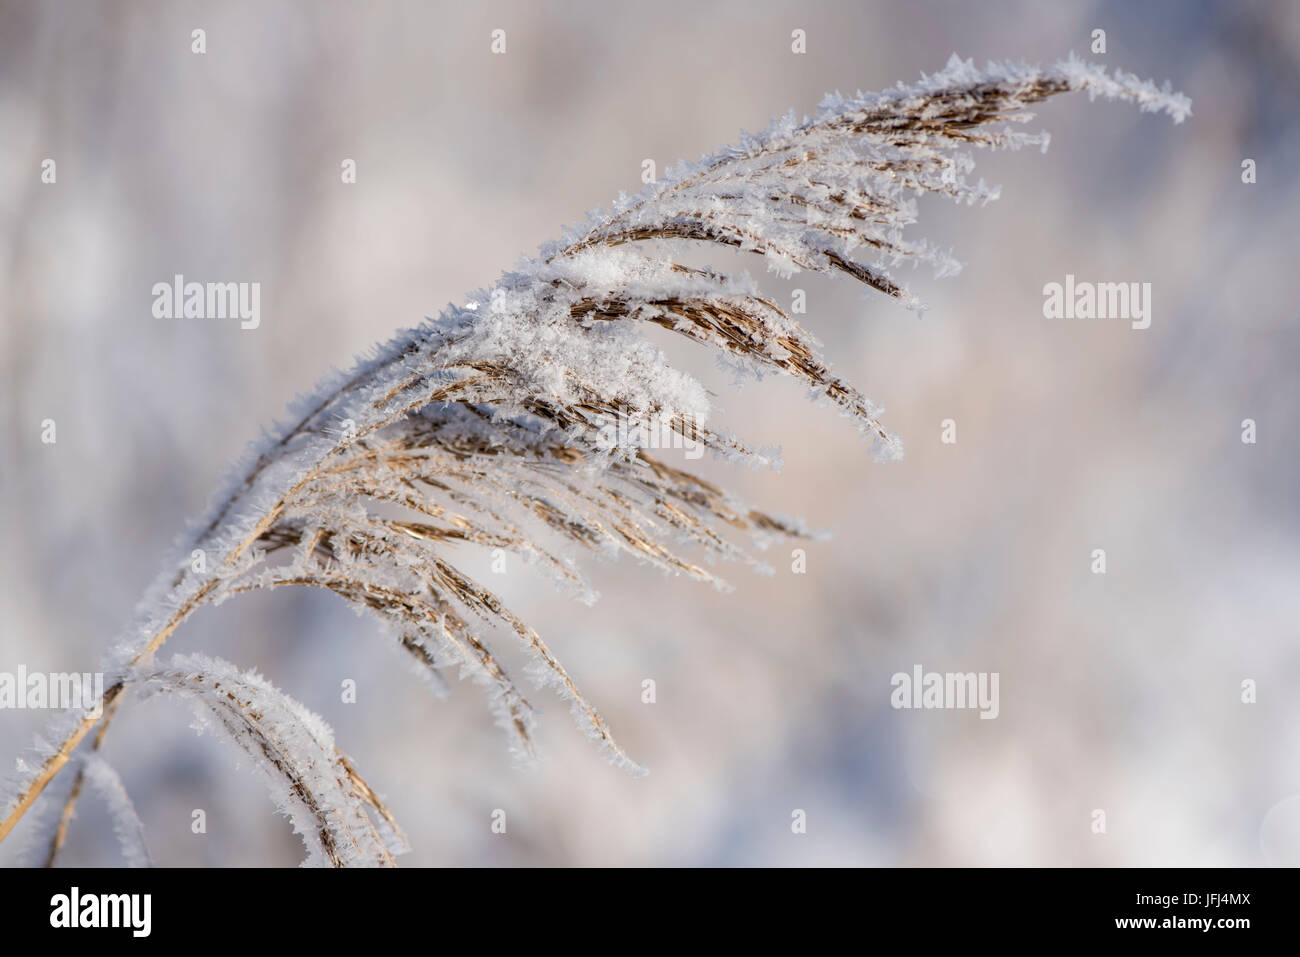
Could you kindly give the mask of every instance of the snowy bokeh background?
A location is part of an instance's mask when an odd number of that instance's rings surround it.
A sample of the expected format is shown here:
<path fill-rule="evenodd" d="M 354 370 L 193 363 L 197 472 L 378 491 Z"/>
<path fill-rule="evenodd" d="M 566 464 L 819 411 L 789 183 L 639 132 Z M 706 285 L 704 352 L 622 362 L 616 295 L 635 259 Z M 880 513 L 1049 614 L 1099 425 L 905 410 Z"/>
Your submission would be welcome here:
<path fill-rule="evenodd" d="M 1047 60 L 1088 49 L 1092 29 L 1106 29 L 1108 53 L 1088 58 L 1176 84 L 1195 104 L 1186 125 L 1074 95 L 1045 105 L 1032 125 L 1053 133 L 1048 154 L 979 155 L 979 173 L 1005 187 L 1001 201 L 979 210 L 925 200 L 915 234 L 951 246 L 967 268 L 956 278 L 907 277 L 932 308 L 922 319 L 843 280 L 762 278 L 776 300 L 807 290 L 806 326 L 825 342 L 836 369 L 882 404 L 909 451 L 904 463 L 877 466 L 851 426 L 778 378 L 736 389 L 689 349 L 682 359 L 708 379 L 726 424 L 751 441 L 782 445 L 785 469 L 772 473 L 703 467 L 747 499 L 834 533 L 809 549 L 807 575 L 790 574 L 788 548 L 774 551 L 771 579 L 734 568 L 726 595 L 625 562 L 587 568 L 604 598 L 587 609 L 517 566 L 487 582 L 544 635 L 650 776 L 636 781 L 603 763 L 557 701 L 540 692 L 542 764 L 515 770 L 478 688 L 461 683 L 435 701 L 369 621 L 323 593 L 256 595 L 199 613 L 168 645 L 254 666 L 323 716 L 408 831 L 411 864 L 1300 864 L 1300 489 L 1295 156 L 1300 140 L 1300 7 L 1287 3 L 651 3 L 144 3 L 91 5 L 61 0 L 0 4 L 0 670 L 90 671 L 126 620 L 168 546 L 248 440 L 329 367 L 483 285 L 589 209 L 639 185 L 642 160 L 694 159 L 791 107 L 810 111 L 827 90 L 877 89 L 942 67 L 950 55 Z M 105 749 L 133 796 L 158 863 L 295 865 L 304 850 L 231 745 L 193 732 L 185 705 L 156 699 L 123 707 Z M 1044 320 L 1041 287 L 1072 272 L 1082 279 L 1152 282 L 1152 328 Z M 151 285 L 174 276 L 262 283 L 262 327 L 153 319 Z M 1000 672 L 1001 715 L 891 709 L 889 676 L 918 664 L 929 670 Z M 83 798 L 64 863 L 120 862 L 103 805 Z M 0 758 L 8 765 L 45 723 L 38 712 L 0 711 Z M 2 863 L 40 835 L 71 780 L 66 774 L 0 853 Z M 762 272 L 762 262 L 711 251 L 712 263 Z M 489 557 L 466 548 L 455 560 L 486 578 Z M 57 159 L 58 185 L 39 183 L 43 158 Z M 357 160 L 358 184 L 340 184 L 339 163 Z M 488 52 L 492 29 L 507 30 L 507 54 Z M 207 54 L 189 52 L 193 28 L 207 30 Z M 206 809 L 207 835 L 190 833 L 192 809 Z M 1108 574 L 1091 574 L 1092 549 L 1106 549 Z M 1244 417 L 1258 421 L 1257 444 L 1239 441 Z M 40 444 L 44 418 L 57 420 L 57 445 Z M 1258 704 L 1240 703 L 1242 680 L 1258 682 Z M 1258 162 L 1258 184 L 1241 184 L 1244 157 Z M 807 811 L 807 835 L 790 833 L 794 808 Z M 939 442 L 945 418 L 957 420 L 957 444 Z M 657 704 L 641 703 L 642 679 L 657 681 Z M 794 28 L 807 31 L 807 54 L 790 53 Z M 507 811 L 508 834 L 490 832 L 495 808 Z M 358 682 L 358 703 L 340 702 L 345 678 Z M 1106 810 L 1107 834 L 1091 832 L 1093 809 Z"/>

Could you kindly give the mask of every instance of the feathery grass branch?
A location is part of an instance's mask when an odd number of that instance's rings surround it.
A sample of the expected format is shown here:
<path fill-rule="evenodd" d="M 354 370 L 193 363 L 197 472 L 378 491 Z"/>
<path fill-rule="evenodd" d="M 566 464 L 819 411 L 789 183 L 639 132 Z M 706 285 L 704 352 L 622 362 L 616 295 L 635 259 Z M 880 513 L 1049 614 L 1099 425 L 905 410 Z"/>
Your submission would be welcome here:
<path fill-rule="evenodd" d="M 664 253 L 692 241 L 760 254 L 774 271 L 843 274 L 914 309 L 922 305 L 896 277 L 897 266 L 925 263 L 943 277 L 960 269 L 950 254 L 903 234 L 917 220 L 917 195 L 938 195 L 969 204 L 997 198 L 997 189 L 969 179 L 972 150 L 1047 146 L 1047 135 L 1018 131 L 1032 105 L 1068 90 L 1125 100 L 1183 121 L 1191 105 L 1180 93 L 1071 59 L 1046 68 L 994 63 L 982 71 L 954 57 L 942 72 L 882 93 L 827 97 L 815 115 L 800 121 L 792 114 L 695 164 L 683 164 L 634 197 L 625 196 L 458 306 L 377 348 L 346 375 L 331 376 L 294 408 L 294 420 L 254 447 L 158 577 L 106 668 L 113 676 L 96 752 L 124 688 L 140 686 L 197 696 L 286 789 L 281 800 L 318 862 L 392 863 L 394 822 L 314 718 L 259 679 L 208 659 L 190 659 L 159 670 L 150 661 L 169 636 L 197 609 L 245 592 L 291 586 L 324 588 L 385 620 L 399 645 L 433 676 L 453 666 L 481 683 L 515 754 L 533 757 L 533 708 L 489 646 L 488 632 L 504 632 L 523 645 L 535 680 L 569 700 L 576 721 L 614 764 L 641 773 L 543 640 L 494 594 L 450 563 L 456 546 L 475 545 L 512 552 L 585 600 L 595 599 L 570 552 L 629 553 L 650 565 L 723 586 L 683 549 L 762 567 L 741 542 L 804 534 L 798 525 L 749 508 L 708 482 L 646 454 L 625 426 L 657 422 L 724 458 L 764 465 L 769 457 L 710 427 L 708 393 L 639 332 L 641 324 L 664 328 L 710 348 L 755 375 L 768 371 L 797 378 L 855 422 L 882 460 L 901 458 L 903 444 L 881 424 L 882 408 L 831 372 L 816 341 L 748 277 L 684 266 Z M 100 719 L 76 714 L 15 788 L 0 829 L 2 840 Z M 60 847 L 81 785 L 77 780 L 51 849 Z"/>

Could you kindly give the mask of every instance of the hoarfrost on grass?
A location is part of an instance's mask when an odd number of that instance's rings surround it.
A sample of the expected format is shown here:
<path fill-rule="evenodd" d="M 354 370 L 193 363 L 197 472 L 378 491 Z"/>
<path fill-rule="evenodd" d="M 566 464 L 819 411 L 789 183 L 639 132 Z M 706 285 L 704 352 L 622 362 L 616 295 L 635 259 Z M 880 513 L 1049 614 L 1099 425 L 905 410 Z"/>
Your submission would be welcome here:
<path fill-rule="evenodd" d="M 950 251 L 910 235 L 923 194 L 981 205 L 998 197 L 997 188 L 971 176 L 975 149 L 1047 148 L 1047 134 L 1019 130 L 1042 100 L 1074 89 L 1184 121 L 1191 101 L 1165 86 L 1070 58 L 1047 68 L 1007 62 L 983 68 L 954 56 L 940 72 L 880 93 L 829 94 L 810 118 L 790 113 L 695 163 L 681 162 L 645 188 L 588 217 L 458 306 L 371 349 L 348 372 L 332 371 L 247 449 L 203 514 L 180 537 L 107 663 L 115 688 L 140 684 L 191 696 L 268 770 L 278 802 L 307 842 L 311 861 L 389 863 L 393 852 L 387 812 L 334 747 L 324 723 L 260 678 L 213 659 L 179 659 L 160 669 L 151 663 L 160 645 L 197 608 L 248 592 L 288 586 L 325 588 L 383 620 L 394 643 L 437 688 L 442 670 L 453 669 L 483 685 L 512 751 L 526 761 L 533 755 L 534 709 L 488 645 L 488 635 L 511 635 L 531 661 L 527 673 L 569 701 L 576 721 L 614 764 L 641 771 L 536 632 L 447 559 L 456 546 L 508 551 L 584 601 L 596 598 L 576 557 L 630 555 L 657 568 L 724 588 L 712 560 L 740 561 L 761 574 L 770 567 L 751 555 L 777 537 L 810 538 L 802 523 L 751 508 L 714 485 L 623 437 L 605 441 L 619 422 L 658 419 L 723 459 L 763 468 L 779 465 L 779 455 L 718 428 L 707 391 L 642 334 L 654 325 L 713 349 L 739 375 L 782 374 L 803 382 L 814 399 L 851 419 L 882 461 L 902 458 L 902 442 L 882 425 L 883 408 L 831 372 L 818 343 L 750 277 L 685 266 L 670 255 L 684 243 L 703 242 L 754 253 L 782 278 L 803 271 L 849 276 L 874 291 L 919 311 L 924 305 L 896 275 L 901 266 L 928 265 L 939 278 L 961 269 Z M 11 791 L 2 837 L 99 718 L 77 713 L 62 718 Z M 203 571 L 190 567 L 196 548 L 208 558 Z"/>

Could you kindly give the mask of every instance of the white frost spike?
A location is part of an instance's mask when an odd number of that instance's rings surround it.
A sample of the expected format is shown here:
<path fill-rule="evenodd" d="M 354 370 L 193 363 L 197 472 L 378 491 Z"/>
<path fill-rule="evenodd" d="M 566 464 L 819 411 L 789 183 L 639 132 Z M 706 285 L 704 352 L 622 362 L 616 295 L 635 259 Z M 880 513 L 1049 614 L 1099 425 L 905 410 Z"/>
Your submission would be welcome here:
<path fill-rule="evenodd" d="M 144 839 L 143 827 L 126 790 L 118 774 L 99 754 L 91 754 L 84 761 L 85 778 L 105 801 L 112 817 L 114 830 L 118 838 L 125 859 L 129 867 L 144 868 L 153 866 Z"/>
<path fill-rule="evenodd" d="M 145 694 L 164 692 L 185 696 L 196 704 L 200 720 L 210 719 L 251 757 L 269 786 L 279 810 L 288 817 L 309 851 L 305 864 L 319 866 L 393 866 L 393 856 L 406 850 L 405 841 L 388 811 L 334 745 L 332 731 L 323 720 L 252 671 L 244 672 L 224 660 L 197 655 L 174 657 L 166 667 L 144 669 L 132 678 Z"/>

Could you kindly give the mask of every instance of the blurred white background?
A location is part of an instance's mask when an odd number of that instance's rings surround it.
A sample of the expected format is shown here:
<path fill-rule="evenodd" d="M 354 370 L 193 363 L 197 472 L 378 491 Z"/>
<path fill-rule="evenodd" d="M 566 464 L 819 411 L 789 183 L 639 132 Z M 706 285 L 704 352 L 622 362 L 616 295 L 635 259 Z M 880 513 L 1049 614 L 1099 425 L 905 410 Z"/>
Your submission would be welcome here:
<path fill-rule="evenodd" d="M 0 3 L 0 670 L 90 671 L 116 636 L 165 551 L 248 440 L 329 367 L 484 285 L 592 207 L 640 186 L 641 160 L 694 159 L 789 108 L 810 112 L 827 90 L 878 89 L 943 67 L 949 55 L 1051 61 L 1070 52 L 1176 85 L 1195 105 L 1185 125 L 1077 96 L 1046 103 L 1030 126 L 1053 133 L 1048 154 L 978 155 L 978 173 L 1005 187 L 1001 201 L 978 210 L 925 201 L 915 235 L 951 245 L 967 269 L 955 279 L 906 278 L 933 308 L 922 319 L 843 280 L 762 278 L 777 301 L 808 290 L 807 327 L 825 341 L 836 370 L 884 405 L 909 454 L 901 465 L 876 465 L 849 425 L 778 378 L 737 390 L 696 356 L 732 429 L 785 452 L 779 474 L 704 467 L 755 505 L 800 516 L 835 536 L 810 548 L 807 575 L 789 574 L 788 548 L 773 553 L 773 579 L 729 568 L 729 595 L 626 563 L 586 566 L 604 597 L 589 610 L 522 570 L 489 583 L 547 639 L 650 776 L 637 781 L 606 765 L 569 721 L 566 705 L 540 692 L 542 765 L 516 771 L 477 687 L 460 684 L 435 701 L 369 621 L 323 593 L 253 596 L 199 613 L 168 645 L 256 667 L 320 714 L 402 822 L 414 847 L 402 864 L 1294 865 L 1300 828 L 1300 538 L 1295 238 L 1300 88 L 1300 6 L 1288 3 L 650 3 L 50 3 Z M 193 733 L 186 705 L 156 699 L 123 707 L 105 749 L 135 801 L 157 863 L 296 865 L 303 849 L 232 745 Z M 1041 287 L 1066 276 L 1153 283 L 1152 328 L 1044 320 Z M 154 319 L 151 286 L 172 276 L 262 283 L 262 327 Z M 1002 713 L 891 710 L 889 676 L 919 663 L 933 671 L 999 671 Z M 112 865 L 120 860 L 105 810 L 84 797 L 63 862 Z M 0 758 L 8 765 L 45 723 L 39 712 L 0 712 Z M 0 853 L 11 864 L 66 794 L 67 774 Z M 715 264 L 761 272 L 762 262 L 712 251 Z M 488 557 L 466 549 L 454 558 L 477 575 Z M 207 810 L 208 834 L 190 834 L 191 809 Z M 1088 55 L 1093 29 L 1107 30 L 1107 54 Z M 492 29 L 507 30 L 507 55 L 488 52 Z M 57 185 L 39 183 L 43 158 L 57 159 Z M 340 184 L 342 159 L 358 161 L 358 184 Z M 490 833 L 492 809 L 507 810 L 508 835 Z M 343 678 L 359 682 L 358 704 L 340 703 Z M 957 445 L 939 443 L 943 419 L 958 421 Z M 1090 573 L 1092 549 L 1107 550 L 1108 574 Z M 792 29 L 807 31 L 807 55 L 790 53 Z M 44 418 L 57 420 L 57 445 L 40 444 Z M 206 29 L 207 54 L 190 53 L 191 30 Z M 1240 182 L 1244 157 L 1258 162 L 1258 184 Z M 1258 704 L 1240 703 L 1244 678 L 1258 682 Z M 791 834 L 792 809 L 807 811 L 807 835 Z M 1258 421 L 1258 444 L 1239 441 L 1246 417 Z M 645 677 L 657 680 L 658 703 L 640 703 Z M 1107 834 L 1091 833 L 1092 810 L 1106 810 Z"/>

